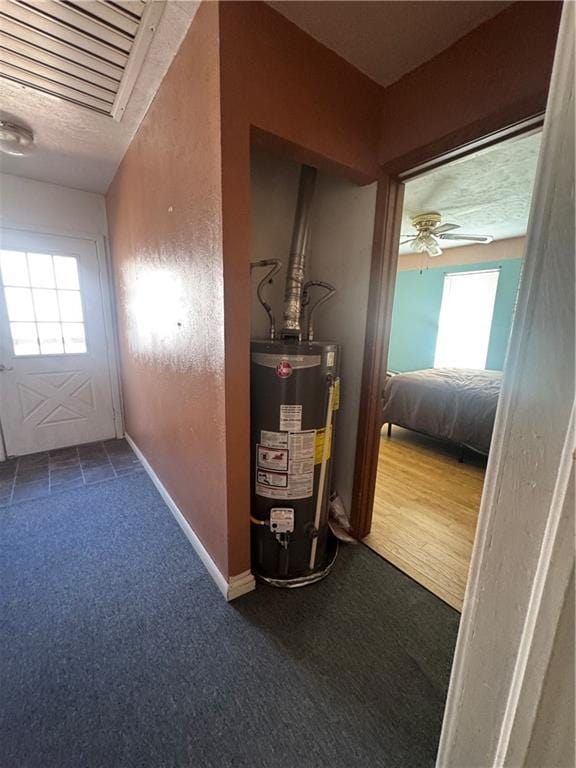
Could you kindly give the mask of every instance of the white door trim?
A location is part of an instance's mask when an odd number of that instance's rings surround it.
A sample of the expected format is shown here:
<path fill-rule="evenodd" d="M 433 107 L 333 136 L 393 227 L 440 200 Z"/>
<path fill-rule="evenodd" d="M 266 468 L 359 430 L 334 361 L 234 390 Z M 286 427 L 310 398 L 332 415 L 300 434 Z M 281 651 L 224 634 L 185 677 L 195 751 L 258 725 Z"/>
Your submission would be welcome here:
<path fill-rule="evenodd" d="M 495 756 L 495 765 L 524 765 L 543 687 L 543 671 L 547 670 L 552 651 L 555 632 L 549 630 L 557 627 L 570 580 L 574 578 L 574 478 L 575 404 L 573 408 L 562 454 L 560 469 L 553 495 L 538 564 L 505 710 Z"/>
<path fill-rule="evenodd" d="M 440 768 L 492 768 L 523 765 L 528 751 L 565 595 L 574 573 L 573 465 L 574 451 L 574 255 L 574 79 L 575 7 L 564 3 L 528 232 L 526 258 L 491 450 L 437 760 Z"/>
<path fill-rule="evenodd" d="M 76 231 L 63 228 L 55 228 L 43 226 L 34 227 L 12 224 L 8 221 L 1 221 L 0 226 L 2 230 L 32 235 L 41 234 L 84 240 L 94 244 L 98 262 L 104 322 L 104 330 L 107 342 L 107 355 L 114 416 L 114 424 L 117 437 L 122 437 L 124 433 L 123 408 L 121 394 L 121 384 L 119 368 L 119 356 L 117 326 L 115 312 L 111 258 L 106 238 L 102 235 Z M 0 462 L 6 458 L 2 441 L 0 441 Z"/>
<path fill-rule="evenodd" d="M 124 436 L 123 402 L 122 404 L 118 340 L 118 328 L 116 319 L 114 287 L 111 258 L 106 239 L 102 236 L 98 236 L 95 241 L 100 269 L 100 281 L 103 307 L 104 323 L 104 328 L 108 343 L 108 361 L 116 434 L 118 438 Z"/>

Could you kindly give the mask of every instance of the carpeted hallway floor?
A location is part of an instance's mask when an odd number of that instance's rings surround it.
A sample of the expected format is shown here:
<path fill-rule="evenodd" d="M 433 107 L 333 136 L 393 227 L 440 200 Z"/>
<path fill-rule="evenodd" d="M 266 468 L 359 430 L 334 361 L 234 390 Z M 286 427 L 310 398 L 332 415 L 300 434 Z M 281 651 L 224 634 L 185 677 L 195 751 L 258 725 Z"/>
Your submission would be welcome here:
<path fill-rule="evenodd" d="M 0 589 L 2 593 L 0 652 L 0 763 L 3 768 L 311 768 L 389 767 L 414 768 L 433 765 L 459 617 L 453 610 L 360 544 L 342 550 L 333 574 L 323 583 L 300 590 L 282 592 L 264 586 L 231 604 L 226 604 L 147 477 L 140 474 L 66 491 L 55 496 L 0 509 Z"/>

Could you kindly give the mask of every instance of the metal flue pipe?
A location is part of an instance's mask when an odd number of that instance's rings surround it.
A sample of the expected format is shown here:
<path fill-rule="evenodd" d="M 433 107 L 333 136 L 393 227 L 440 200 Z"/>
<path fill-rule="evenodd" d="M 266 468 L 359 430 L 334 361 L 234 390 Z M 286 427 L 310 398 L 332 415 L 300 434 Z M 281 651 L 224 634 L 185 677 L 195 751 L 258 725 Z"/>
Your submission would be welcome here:
<path fill-rule="evenodd" d="M 306 250 L 309 239 L 310 217 L 312 201 L 316 182 L 317 170 L 311 166 L 303 165 L 301 170 L 297 203 L 287 273 L 284 302 L 283 325 L 281 334 L 283 338 L 301 338 L 301 328 L 300 324 L 302 297 L 305 269 L 305 262 Z"/>

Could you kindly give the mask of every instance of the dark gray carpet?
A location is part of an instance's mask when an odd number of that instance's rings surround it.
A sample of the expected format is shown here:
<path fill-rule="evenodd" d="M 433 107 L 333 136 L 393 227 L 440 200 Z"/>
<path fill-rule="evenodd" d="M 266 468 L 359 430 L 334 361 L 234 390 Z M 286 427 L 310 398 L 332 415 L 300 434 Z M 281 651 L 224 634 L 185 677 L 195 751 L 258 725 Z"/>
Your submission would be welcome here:
<path fill-rule="evenodd" d="M 147 477 L 136 475 L 5 508 L 0 513 L 0 587 L 2 591 L 0 709 L 0 765 L 4 768 L 220 768 L 228 766 L 252 768 L 387 767 L 433 766 L 459 615 L 360 544 L 342 550 L 333 574 L 323 583 L 292 592 L 263 587 L 233 603 L 226 604 Z"/>

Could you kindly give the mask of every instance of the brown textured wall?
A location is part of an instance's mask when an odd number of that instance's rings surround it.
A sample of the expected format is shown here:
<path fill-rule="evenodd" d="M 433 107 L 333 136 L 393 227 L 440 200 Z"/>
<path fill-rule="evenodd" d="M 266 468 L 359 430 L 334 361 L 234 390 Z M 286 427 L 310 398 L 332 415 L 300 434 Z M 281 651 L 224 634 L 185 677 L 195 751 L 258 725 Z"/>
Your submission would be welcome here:
<path fill-rule="evenodd" d="M 249 518 L 250 142 L 264 143 L 303 161 L 365 183 L 379 176 L 378 158 L 387 160 L 486 116 L 496 101 L 502 115 L 505 106 L 538 101 L 547 87 L 555 27 L 540 3 L 521 3 L 519 12 L 526 19 L 525 5 L 536 8 L 517 45 L 507 21 L 508 42 L 516 53 L 508 54 L 500 31 L 441 55 L 385 91 L 265 4 L 250 2 L 204 2 L 126 155 L 106 198 L 116 279 L 127 431 L 133 436 L 223 573 L 233 577 L 249 568 Z M 443 97 L 423 118 L 412 118 L 409 109 L 426 95 L 432 84 Z M 503 77 L 500 90 L 500 74 L 510 65 L 517 69 Z M 540 40 L 533 35 L 543 17 Z"/>
<path fill-rule="evenodd" d="M 224 227 L 226 362 L 226 415 L 228 474 L 230 555 L 231 574 L 246 568 L 247 551 L 243 549 L 249 517 L 249 448 L 250 228 L 250 141 L 258 128 L 256 140 L 274 144 L 295 157 L 364 181 L 374 179 L 377 173 L 377 158 L 381 88 L 265 4 L 249 2 L 223 2 L 220 11 L 222 114 L 223 199 Z M 270 254 L 283 259 L 288 254 Z"/>
<path fill-rule="evenodd" d="M 558 21 L 558 3 L 518 3 L 399 82 L 385 90 L 261 2 L 223 2 L 220 11 L 222 118 L 223 207 L 225 274 L 226 402 L 230 552 L 231 572 L 236 573 L 246 561 L 242 545 L 249 509 L 249 372 L 250 296 L 248 263 L 250 256 L 250 142 L 263 143 L 296 159 L 365 183 L 378 177 L 380 161 L 392 158 L 495 115 L 494 129 L 503 128 L 509 114 L 512 120 L 544 109 L 551 68 Z M 440 99 L 430 106 L 426 97 L 435 91 Z M 423 104 L 427 110 L 421 116 L 411 111 Z"/>
<path fill-rule="evenodd" d="M 126 427 L 223 573 L 228 574 L 226 492 L 223 269 L 222 261 L 221 160 L 218 7 L 216 3 L 203 3 L 147 114 L 131 144 L 106 196 L 119 316 L 122 379 Z"/>
<path fill-rule="evenodd" d="M 443 52 L 385 89 L 383 101 L 380 161 L 385 164 L 459 131 L 466 130 L 471 141 L 521 119 L 544 111 L 551 74 L 562 3 L 551 0 L 541 2 L 517 2 L 465 36 Z M 447 148 L 453 146 L 448 138 Z"/>
<path fill-rule="evenodd" d="M 365 181 L 374 180 L 378 170 L 376 153 L 380 132 L 379 120 L 383 88 L 305 33 L 263 2 L 223 2 L 221 6 L 221 56 L 224 129 L 227 125 L 251 125 L 306 151 L 325 164 L 332 162 L 334 168 L 353 174 Z"/>

